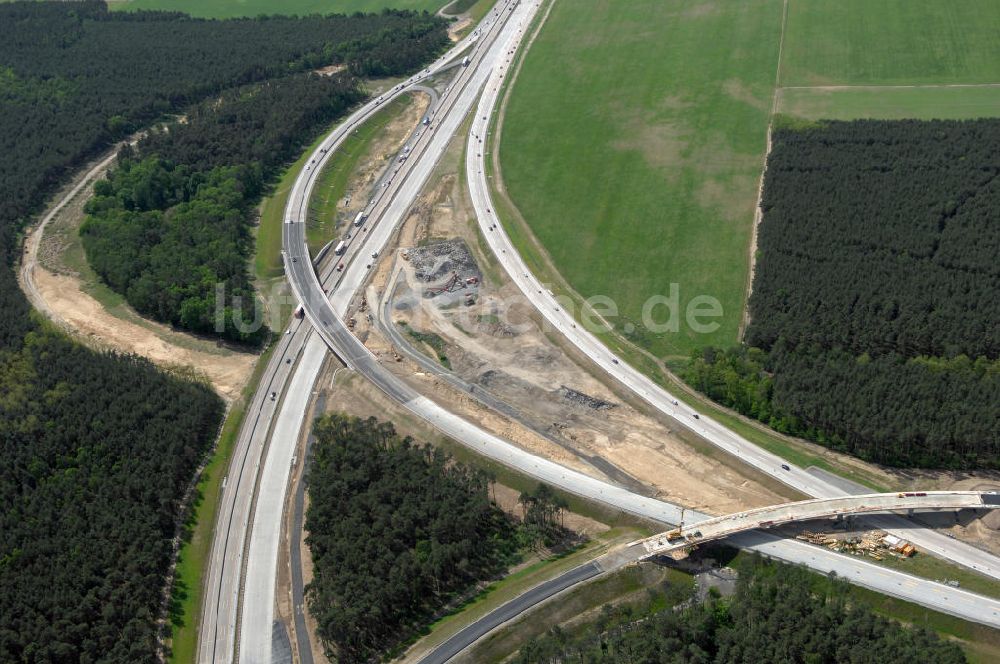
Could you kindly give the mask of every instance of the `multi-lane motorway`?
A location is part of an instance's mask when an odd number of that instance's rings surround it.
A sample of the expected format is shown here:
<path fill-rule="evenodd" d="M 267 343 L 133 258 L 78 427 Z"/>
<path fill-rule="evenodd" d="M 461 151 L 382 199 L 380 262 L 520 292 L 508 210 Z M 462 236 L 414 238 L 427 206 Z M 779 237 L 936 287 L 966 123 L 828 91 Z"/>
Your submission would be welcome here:
<path fill-rule="evenodd" d="M 478 105 L 468 139 L 466 154 L 466 176 L 480 229 L 495 256 L 530 303 L 537 308 L 550 328 L 560 333 L 596 366 L 658 411 L 697 433 L 705 440 L 762 472 L 807 495 L 817 497 L 835 497 L 849 494 L 844 489 L 759 447 L 705 415 L 696 412 L 611 351 L 598 338 L 596 334 L 577 322 L 564 303 L 559 301 L 530 271 L 494 212 L 485 160 L 489 150 L 498 148 L 483 143 L 489 132 L 506 73 L 506 66 L 494 72 Z M 882 516 L 871 522 L 878 527 L 887 529 L 914 542 L 924 550 L 1000 580 L 1000 561 L 996 556 L 928 529 L 914 528 L 914 524 L 898 516 Z"/>
<path fill-rule="evenodd" d="M 371 256 L 382 252 L 483 89 L 473 133 L 484 137 L 485 125 L 511 57 L 540 3 L 509 0 L 500 2 L 475 32 L 421 75 L 413 77 L 357 111 L 319 146 L 292 189 L 282 230 L 286 273 L 315 333 L 307 342 L 306 325 L 283 337 L 250 408 L 227 479 L 210 566 L 203 616 L 199 662 L 229 662 L 238 650 L 241 661 L 269 661 L 274 604 L 274 587 L 281 515 L 294 448 L 302 427 L 307 397 L 328 347 L 348 366 L 376 384 L 387 395 L 451 437 L 492 458 L 566 490 L 666 524 L 678 523 L 681 509 L 582 474 L 530 454 L 452 414 L 388 372 L 341 321 L 370 272 Z M 358 124 L 365 121 L 387 102 L 448 66 L 466 48 L 470 58 L 430 112 L 431 124 L 413 145 L 410 157 L 391 174 L 373 204 L 364 231 L 356 231 L 344 259 L 347 269 L 322 283 L 313 268 L 305 242 L 305 222 L 310 192 L 324 160 Z M 862 585 L 976 621 L 999 624 L 1000 602 L 904 575 L 798 542 L 786 542 L 759 532 L 735 536 L 735 543 L 786 560 L 805 563 L 822 572 L 834 570 Z M 509 258 L 519 260 L 511 245 L 493 245 L 493 237 L 506 237 L 494 230 L 490 244 L 517 283 L 534 298 L 534 284 L 520 281 L 531 273 L 510 269 Z M 781 460 L 753 447 L 743 450 L 737 445 L 730 451 L 760 469 L 774 463 L 771 473 L 779 475 Z M 492 209 L 483 177 L 472 178 L 474 199 L 485 234 Z M 698 424 L 671 401 L 672 414 L 703 435 L 712 436 L 722 427 L 705 419 Z M 823 484 L 827 493 L 843 492 L 796 468 L 785 482 L 798 488 Z M 626 366 L 611 360 L 609 351 L 597 342 L 596 346 L 583 345 L 592 359 L 609 371 Z M 645 396 L 654 397 L 649 380 L 616 374 L 617 378 Z M 322 285 L 331 289 L 329 300 Z"/>
<path fill-rule="evenodd" d="M 675 525 L 680 520 L 680 508 L 601 481 L 533 455 L 447 411 L 392 375 L 340 321 L 368 275 L 365 260 L 352 262 L 337 288 L 326 298 L 310 266 L 304 239 L 304 225 L 310 175 L 304 173 L 289 204 L 285 234 L 286 263 L 293 288 L 303 301 L 307 315 L 336 354 L 399 403 L 452 438 L 489 457 L 546 482 L 588 498 L 610 504 L 631 513 Z M 741 535 L 736 540 L 781 559 L 807 564 L 822 571 L 840 570 L 857 583 L 974 620 L 994 620 L 993 611 L 1000 608 L 999 602 L 971 595 L 960 599 L 945 586 L 879 568 L 824 550 L 772 538 Z M 391 201 L 370 216 L 368 233 L 361 238 L 360 256 L 381 253 L 422 186 L 464 113 L 464 103 L 457 103 L 447 115 L 439 111 L 435 118 L 437 126 L 425 151 L 412 157 Z M 521 2 L 514 9 L 510 37 L 498 37 L 488 55 L 474 61 L 468 70 L 478 69 L 491 78 L 487 81 L 477 71 L 464 74 L 486 88 L 473 121 L 471 138 L 485 135 L 486 125 L 512 54 L 523 34 L 523 27 L 537 9 L 537 4 Z M 475 169 L 477 150 L 469 148 L 470 180 L 483 231 L 501 262 L 520 259 L 511 245 L 491 244 L 503 234 L 500 226 L 485 222 L 491 214 L 481 169 Z M 804 472 L 791 472 L 793 486 L 810 486 L 817 482 L 826 483 Z M 611 356 L 605 347 L 599 344 L 588 354 L 595 358 Z M 462 100 L 477 93 L 477 87 L 466 85 L 460 94 Z M 517 281 L 531 277 L 526 268 L 510 274 Z M 842 496 L 844 491 L 828 485 L 827 492 Z M 781 472 L 781 459 L 774 457 L 774 471 Z M 688 519 L 709 517 L 688 511 Z M 767 454 L 750 445 L 750 454 Z M 575 322 L 565 322 L 565 330 L 574 329 Z M 681 417 L 680 409 L 671 404 L 671 410 Z"/>
<path fill-rule="evenodd" d="M 198 661 L 207 664 L 237 661 L 265 661 L 269 658 L 280 513 L 292 457 L 305 410 L 305 401 L 317 375 L 327 347 L 313 332 L 312 326 L 295 321 L 280 341 L 262 375 L 257 391 L 251 399 L 223 487 L 205 583 L 199 635 Z M 376 113 L 390 98 L 402 93 L 398 88 L 358 109 L 321 145 L 324 154 L 335 149 L 349 132 Z M 491 18 L 480 29 L 457 44 L 429 68 L 428 75 L 453 66 L 456 56 L 477 44 Z M 310 176 L 318 171 L 318 166 L 302 173 Z M 248 588 L 251 601 L 244 600 L 244 587 Z M 424 76 L 411 78 L 407 84 L 417 81 Z M 242 645 L 241 635 L 250 640 Z M 268 490 L 260 490 L 267 480 Z M 297 186 L 305 184 L 300 177 Z"/>

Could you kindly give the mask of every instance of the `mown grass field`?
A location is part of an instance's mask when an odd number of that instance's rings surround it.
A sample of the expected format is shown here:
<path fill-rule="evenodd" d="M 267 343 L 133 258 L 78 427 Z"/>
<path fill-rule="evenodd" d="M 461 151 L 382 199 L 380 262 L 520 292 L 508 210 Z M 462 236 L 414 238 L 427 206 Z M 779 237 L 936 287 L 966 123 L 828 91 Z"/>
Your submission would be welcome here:
<path fill-rule="evenodd" d="M 328 14 L 336 13 L 347 14 L 355 12 L 376 12 L 388 8 L 435 12 L 451 0 L 112 0 L 108 3 L 112 9 L 127 10 L 163 10 L 184 12 L 193 16 L 209 18 L 227 18 L 277 14 L 290 15 Z"/>
<path fill-rule="evenodd" d="M 782 5 L 780 0 L 752 0 L 738 3 L 634 1 L 622 12 L 622 4 L 605 0 L 556 0 L 551 15 L 526 57 L 505 115 L 500 150 L 503 175 L 511 196 L 558 269 L 581 296 L 608 295 L 618 304 L 620 330 L 629 321 L 640 330 L 628 336 L 657 355 L 684 355 L 705 344 L 735 344 L 743 306 L 754 207 L 763 160 L 778 54 Z M 642 305 L 653 295 L 669 296 L 672 282 L 679 285 L 681 311 L 696 296 L 717 297 L 724 311 L 717 332 L 698 335 L 682 322 L 679 333 L 641 333 Z M 653 311 L 658 323 L 666 319 L 665 307 Z"/>
<path fill-rule="evenodd" d="M 941 1 L 937 0 L 789 0 L 780 84 L 784 86 L 867 84 L 911 84 L 1000 83 L 1000 4 L 993 0 Z"/>
<path fill-rule="evenodd" d="M 784 88 L 779 93 L 777 112 L 806 119 L 825 119 L 848 120 L 860 118 L 893 119 L 913 118 L 928 119 L 970 119 L 1000 115 L 1000 85 L 979 87 L 854 87 L 829 89 L 817 88 Z"/>

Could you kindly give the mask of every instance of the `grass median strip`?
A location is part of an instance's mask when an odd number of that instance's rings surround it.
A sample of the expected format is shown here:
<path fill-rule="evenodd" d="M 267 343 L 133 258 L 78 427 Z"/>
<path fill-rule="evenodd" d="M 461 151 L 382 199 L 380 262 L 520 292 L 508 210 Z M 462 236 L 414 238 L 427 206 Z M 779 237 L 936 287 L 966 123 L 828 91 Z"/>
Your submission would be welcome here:
<path fill-rule="evenodd" d="M 389 124 L 403 113 L 413 102 L 412 96 L 406 95 L 395 99 L 354 131 L 329 158 L 318 177 L 309 204 L 307 227 L 307 239 L 310 251 L 314 254 L 336 237 L 338 228 L 343 228 L 354 220 L 338 218 L 338 204 L 348 193 L 348 185 L 355 175 L 362 160 L 372 157 L 375 142 L 383 135 Z"/>

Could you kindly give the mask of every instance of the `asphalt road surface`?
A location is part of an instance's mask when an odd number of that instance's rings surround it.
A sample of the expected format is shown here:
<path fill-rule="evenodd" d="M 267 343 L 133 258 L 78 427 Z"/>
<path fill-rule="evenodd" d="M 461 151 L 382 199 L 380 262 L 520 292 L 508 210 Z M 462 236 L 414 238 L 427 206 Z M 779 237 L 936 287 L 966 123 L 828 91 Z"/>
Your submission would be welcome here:
<path fill-rule="evenodd" d="M 578 584 L 598 576 L 604 572 L 597 562 L 589 562 L 566 572 L 546 582 L 534 587 L 472 623 L 451 637 L 420 660 L 420 664 L 444 664 L 476 641 L 501 625 L 560 593 Z"/>

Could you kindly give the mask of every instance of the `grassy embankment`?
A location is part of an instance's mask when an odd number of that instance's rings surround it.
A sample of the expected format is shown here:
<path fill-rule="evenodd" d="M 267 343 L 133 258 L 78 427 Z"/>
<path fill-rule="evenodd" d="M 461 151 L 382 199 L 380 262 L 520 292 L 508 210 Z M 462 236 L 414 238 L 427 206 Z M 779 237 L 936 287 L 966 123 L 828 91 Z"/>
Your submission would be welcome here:
<path fill-rule="evenodd" d="M 469 650 L 467 660 L 487 664 L 500 663 L 514 653 L 528 641 L 543 634 L 554 625 L 558 624 L 571 631 L 590 629 L 592 621 L 598 617 L 601 606 L 630 604 L 637 608 L 663 610 L 667 605 L 646 606 L 648 599 L 647 589 L 663 589 L 668 586 L 674 601 L 678 603 L 693 592 L 694 581 L 691 575 L 676 569 L 649 565 L 628 567 L 613 573 L 604 575 L 570 590 L 556 600 L 548 602 L 488 635 Z"/>
<path fill-rule="evenodd" d="M 238 400 L 233 403 L 228 413 L 218 442 L 197 483 L 189 517 L 185 527 L 184 539 L 178 555 L 174 586 L 170 602 L 169 619 L 171 628 L 170 661 L 179 664 L 195 661 L 204 588 L 203 584 L 211 551 L 213 535 L 223 481 L 230 463 L 249 402 L 274 349 L 273 344 L 259 358 L 252 375 Z"/>
<path fill-rule="evenodd" d="M 431 332 L 422 332 L 414 329 L 404 322 L 397 323 L 397 325 L 409 336 L 416 342 L 425 348 L 425 354 L 428 354 L 435 359 L 446 369 L 451 370 L 451 365 L 449 359 L 446 354 L 447 343 L 442 337 L 435 333 Z"/>

